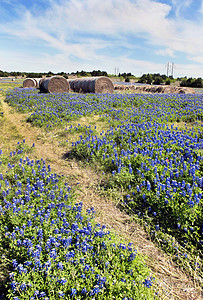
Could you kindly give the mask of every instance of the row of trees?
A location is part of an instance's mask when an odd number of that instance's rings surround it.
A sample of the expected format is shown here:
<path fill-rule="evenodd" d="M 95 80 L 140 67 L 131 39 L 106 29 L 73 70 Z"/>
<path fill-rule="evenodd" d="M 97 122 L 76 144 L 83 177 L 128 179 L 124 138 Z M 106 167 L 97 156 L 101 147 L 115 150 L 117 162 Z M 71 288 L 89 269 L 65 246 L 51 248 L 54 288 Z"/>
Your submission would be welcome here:
<path fill-rule="evenodd" d="M 104 76 L 108 76 L 107 72 L 105 71 L 98 70 L 94 70 L 90 72 L 87 72 L 83 70 L 82 71 L 72 72 L 71 75 L 77 75 L 79 77 L 84 77 L 88 76 L 91 77 Z"/>
<path fill-rule="evenodd" d="M 34 72 L 9 72 L 0 70 L 0 77 L 16 77 L 20 76 L 30 78 L 42 78 L 43 76 L 50 77 L 54 75 L 59 75 L 63 76 L 67 78 L 69 74 L 64 72 L 54 73 L 50 71 L 41 73 L 43 72 L 38 73 Z M 83 77 L 87 76 L 91 77 L 96 76 L 108 76 L 107 72 L 105 71 L 98 70 L 94 70 L 90 72 L 87 72 L 83 70 L 82 71 L 72 72 L 71 75 L 75 75 L 79 77 Z"/>
<path fill-rule="evenodd" d="M 50 70 L 48 73 L 44 72 L 45 73 L 28 72 L 17 72 L 13 71 L 9 72 L 0 70 L 0 77 L 17 77 L 21 76 L 22 77 L 37 78 L 41 78 L 43 76 L 50 76 L 57 75 L 52 72 Z M 63 73 L 64 74 L 66 73 L 62 72 L 59 74 Z"/>
<path fill-rule="evenodd" d="M 180 86 L 185 87 L 201 88 L 203 88 L 203 79 L 201 79 L 200 77 L 196 79 L 191 78 L 185 79 L 187 78 L 183 79 L 180 83 Z"/>
<path fill-rule="evenodd" d="M 173 81 L 173 77 L 171 76 L 167 77 L 167 76 L 163 74 L 163 75 L 158 74 L 160 73 L 149 74 L 149 73 L 147 74 L 143 74 L 138 81 L 138 83 L 149 84 L 153 84 L 158 85 L 163 84 L 170 85 L 171 81 L 172 79 Z"/>
<path fill-rule="evenodd" d="M 83 70 L 81 71 L 73 72 L 70 74 L 64 72 L 54 73 L 50 71 L 41 73 L 43 72 L 38 73 L 34 72 L 14 72 L 16 71 L 9 72 L 0 70 L 0 77 L 18 77 L 18 76 L 30 78 L 42 78 L 43 76 L 50 77 L 54 75 L 60 75 L 66 77 L 64 78 L 68 78 L 68 75 L 74 75 L 78 77 L 83 77 L 87 76 L 91 77 L 98 76 L 103 76 L 114 77 L 114 75 L 107 74 L 107 72 L 106 71 L 96 70 L 89 72 Z M 172 81 L 175 81 L 172 76 L 167 77 L 165 74 L 161 75 L 158 73 L 151 74 L 149 72 L 148 74 L 144 74 L 138 79 L 138 83 L 149 84 L 159 85 L 162 84 L 170 85 Z M 203 88 L 203 79 L 199 77 L 200 78 L 194 79 L 191 77 L 187 79 L 187 77 L 183 77 L 185 78 L 177 78 L 178 81 L 180 81 L 180 86 L 185 87 Z M 128 82 L 132 79 L 137 78 L 131 73 L 119 73 L 117 77 L 122 78 L 127 82 Z"/>

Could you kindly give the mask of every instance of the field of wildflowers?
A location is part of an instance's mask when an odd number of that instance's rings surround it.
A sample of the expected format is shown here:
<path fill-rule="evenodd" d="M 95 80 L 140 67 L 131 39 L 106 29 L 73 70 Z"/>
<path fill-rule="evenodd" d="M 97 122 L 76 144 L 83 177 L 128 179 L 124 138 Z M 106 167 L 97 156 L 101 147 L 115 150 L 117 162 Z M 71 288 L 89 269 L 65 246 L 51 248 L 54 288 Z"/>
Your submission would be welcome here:
<path fill-rule="evenodd" d="M 120 205 L 138 221 L 142 221 L 152 238 L 182 266 L 201 283 L 202 277 L 203 215 L 202 216 L 203 158 L 203 95 L 199 94 L 186 95 L 128 94 L 91 94 L 87 95 L 73 94 L 40 94 L 34 89 L 15 89 L 7 93 L 6 102 L 20 112 L 30 113 L 26 121 L 47 131 L 60 127 L 69 134 L 74 130 L 80 134 L 78 140 L 74 141 L 69 154 L 81 160 L 101 166 L 106 187 L 116 187 L 124 192 Z M 154 297 L 154 291 L 150 288 L 152 280 L 130 244 L 126 245 L 116 242 L 114 237 L 100 225 L 94 224 L 92 219 L 93 209 L 85 215 L 81 212 L 82 204 L 77 202 L 63 179 L 52 173 L 43 160 L 34 162 L 26 158 L 16 164 L 12 164 L 12 159 L 21 153 L 11 153 L 9 160 L 1 154 L 1 164 L 8 164 L 8 170 L 5 176 L 1 175 L 1 226 L 4 231 L 4 242 L 8 249 L 12 249 L 9 255 L 15 254 L 9 289 L 10 299 L 29 299 L 24 296 L 29 291 L 30 299 L 46 298 L 53 299 L 64 298 L 91 299 L 150 299 Z M 80 121 L 83 116 L 96 116 L 109 128 L 105 131 L 98 132 L 96 127 L 78 125 L 73 127 L 70 122 Z"/>
<path fill-rule="evenodd" d="M 143 261 L 131 243 L 126 244 L 108 231 L 105 226 L 94 222 L 94 208 L 88 209 L 85 213 L 82 209 L 82 203 L 77 203 L 75 194 L 64 180 L 64 179 L 51 171 L 50 165 L 47 166 L 44 160 L 31 160 L 27 157 L 22 157 L 25 147 L 24 143 L 19 143 L 16 150 L 10 153 L 9 157 L 5 156 L 0 149 L 0 165 L 7 168 L 6 172 L 0 174 L 0 227 L 1 231 L 0 248 L 5 250 L 2 257 L 10 270 L 6 296 L 11 299 L 119 299 L 154 299 L 155 291 L 152 287 L 153 279 L 150 275 L 149 269 L 145 267 Z"/>

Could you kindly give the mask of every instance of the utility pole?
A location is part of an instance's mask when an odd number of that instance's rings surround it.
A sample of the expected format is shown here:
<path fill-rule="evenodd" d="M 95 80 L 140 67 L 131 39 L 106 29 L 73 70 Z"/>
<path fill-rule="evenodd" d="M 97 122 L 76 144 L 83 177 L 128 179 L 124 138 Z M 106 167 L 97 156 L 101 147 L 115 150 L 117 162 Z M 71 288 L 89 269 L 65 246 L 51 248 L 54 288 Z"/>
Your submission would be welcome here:
<path fill-rule="evenodd" d="M 115 75 L 116 77 L 119 73 L 119 67 L 115 67 L 114 71 L 115 69 Z"/>
<path fill-rule="evenodd" d="M 173 78 L 174 66 L 174 62 L 172 62 L 172 71 L 171 72 Z"/>
<path fill-rule="evenodd" d="M 168 62 L 167 65 L 167 77 L 172 76 L 173 78 L 174 68 L 174 62 Z"/>

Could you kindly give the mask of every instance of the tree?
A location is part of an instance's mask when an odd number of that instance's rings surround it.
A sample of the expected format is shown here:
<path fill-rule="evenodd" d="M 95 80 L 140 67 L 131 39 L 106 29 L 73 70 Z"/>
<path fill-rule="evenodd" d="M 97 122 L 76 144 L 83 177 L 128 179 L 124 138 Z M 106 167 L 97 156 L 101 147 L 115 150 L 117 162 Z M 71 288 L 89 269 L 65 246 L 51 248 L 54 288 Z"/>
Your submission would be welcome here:
<path fill-rule="evenodd" d="M 196 79 L 194 79 L 191 77 L 187 79 L 183 79 L 180 84 L 181 87 L 190 87 L 199 88 L 203 88 L 203 81 L 200 77 Z"/>
<path fill-rule="evenodd" d="M 154 79 L 153 84 L 158 85 L 162 84 L 163 83 L 164 83 L 163 79 L 159 76 L 158 78 L 158 76 Z"/>
<path fill-rule="evenodd" d="M 152 74 L 150 74 L 148 73 L 146 77 L 146 83 L 148 84 L 152 84 L 153 79 Z"/>
<path fill-rule="evenodd" d="M 192 87 L 199 88 L 203 88 L 203 81 L 200 77 L 198 78 L 192 82 Z"/>

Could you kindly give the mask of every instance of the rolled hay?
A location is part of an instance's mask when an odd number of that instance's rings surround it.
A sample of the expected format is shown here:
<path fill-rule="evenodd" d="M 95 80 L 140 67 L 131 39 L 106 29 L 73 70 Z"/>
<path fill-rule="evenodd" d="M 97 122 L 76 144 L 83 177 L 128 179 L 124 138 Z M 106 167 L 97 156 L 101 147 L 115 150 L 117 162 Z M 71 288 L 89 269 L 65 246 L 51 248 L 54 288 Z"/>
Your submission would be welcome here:
<path fill-rule="evenodd" d="M 36 84 L 36 88 L 39 88 L 39 83 L 41 79 L 39 78 L 34 78 Z"/>
<path fill-rule="evenodd" d="M 114 89 L 114 86 L 112 80 L 107 77 L 101 76 L 103 77 L 94 77 L 80 78 L 72 80 L 69 81 L 70 85 L 74 92 L 85 93 L 113 93 Z"/>
<path fill-rule="evenodd" d="M 41 80 L 39 85 L 40 89 L 41 92 L 54 93 L 68 93 L 70 89 L 70 87 L 69 83 L 64 77 L 60 76 L 55 76 L 48 78 L 44 78 Z"/>
<path fill-rule="evenodd" d="M 46 78 L 40 78 L 39 81 L 39 86 L 40 88 L 41 84 Z"/>
<path fill-rule="evenodd" d="M 74 92 L 74 82 L 73 81 L 75 80 L 71 79 L 67 79 L 67 81 L 69 84 L 70 88 L 70 92 Z"/>
<path fill-rule="evenodd" d="M 36 88 L 36 80 L 33 78 L 26 78 L 23 82 L 23 88 Z"/>

